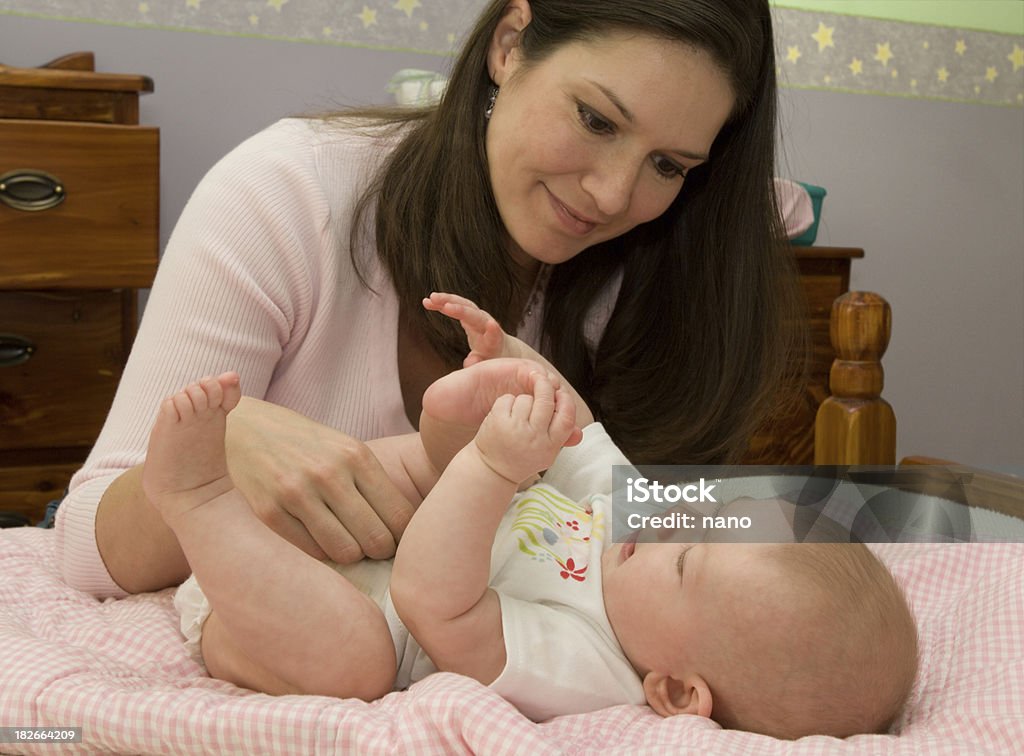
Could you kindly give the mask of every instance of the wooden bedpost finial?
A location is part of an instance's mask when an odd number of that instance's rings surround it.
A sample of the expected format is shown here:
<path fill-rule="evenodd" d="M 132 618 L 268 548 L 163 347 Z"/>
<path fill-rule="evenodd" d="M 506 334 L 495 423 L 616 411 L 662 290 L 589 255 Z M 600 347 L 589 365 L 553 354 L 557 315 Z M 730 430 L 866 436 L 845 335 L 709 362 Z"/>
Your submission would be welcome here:
<path fill-rule="evenodd" d="M 830 396 L 819 408 L 816 420 L 815 465 L 895 464 L 895 416 L 890 405 L 880 395 L 885 381 L 881 360 L 888 345 L 891 327 L 891 308 L 881 296 L 867 292 L 849 292 L 836 299 L 832 307 L 830 326 L 831 341 L 837 356 L 830 370 Z"/>

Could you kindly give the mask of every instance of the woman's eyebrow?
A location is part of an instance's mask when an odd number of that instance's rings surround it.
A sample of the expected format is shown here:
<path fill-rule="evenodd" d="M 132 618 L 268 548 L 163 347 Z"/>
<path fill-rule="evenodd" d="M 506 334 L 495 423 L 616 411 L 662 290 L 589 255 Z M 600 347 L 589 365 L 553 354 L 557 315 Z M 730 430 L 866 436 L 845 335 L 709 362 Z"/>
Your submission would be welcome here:
<path fill-rule="evenodd" d="M 625 106 L 617 95 L 605 86 L 591 79 L 585 79 L 585 81 L 601 91 L 609 101 L 613 103 L 627 121 L 633 125 L 635 122 L 635 118 L 631 111 Z"/>
<path fill-rule="evenodd" d="M 623 117 L 631 124 L 635 124 L 635 116 L 631 112 L 614 92 L 598 82 L 591 79 L 583 79 L 599 90 L 620 112 Z M 709 159 L 709 155 L 688 150 L 675 149 L 670 152 L 684 158 L 700 161 L 705 161 Z"/>

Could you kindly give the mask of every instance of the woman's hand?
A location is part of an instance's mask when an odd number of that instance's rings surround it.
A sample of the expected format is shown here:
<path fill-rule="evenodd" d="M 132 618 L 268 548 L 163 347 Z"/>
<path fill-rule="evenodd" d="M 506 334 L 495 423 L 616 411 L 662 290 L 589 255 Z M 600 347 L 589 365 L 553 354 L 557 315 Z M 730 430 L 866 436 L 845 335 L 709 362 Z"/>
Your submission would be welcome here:
<path fill-rule="evenodd" d="M 226 442 L 230 473 L 236 486 L 244 493 L 258 517 L 274 531 L 315 558 L 351 564 L 365 556 L 377 559 L 393 556 L 399 539 L 414 511 L 412 503 L 400 492 L 366 444 L 286 408 L 246 396 L 229 416 Z"/>

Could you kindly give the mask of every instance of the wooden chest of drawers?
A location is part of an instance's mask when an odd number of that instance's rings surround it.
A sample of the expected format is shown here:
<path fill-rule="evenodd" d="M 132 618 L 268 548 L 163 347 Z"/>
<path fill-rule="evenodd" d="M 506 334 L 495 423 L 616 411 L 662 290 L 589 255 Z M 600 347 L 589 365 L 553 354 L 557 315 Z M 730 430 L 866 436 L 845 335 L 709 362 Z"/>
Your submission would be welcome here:
<path fill-rule="evenodd" d="M 137 289 L 150 286 L 158 258 L 159 130 L 138 125 L 138 95 L 154 88 L 146 77 L 95 73 L 92 54 L 73 54 L 37 70 L 0 66 L 0 510 L 21 512 L 34 521 L 42 516 L 46 502 L 59 496 L 85 458 L 105 418 L 137 327 Z"/>
<path fill-rule="evenodd" d="M 806 299 L 810 345 L 809 365 L 803 394 L 785 415 L 778 418 L 767 428 L 752 439 L 743 464 L 772 465 L 814 465 L 815 417 L 819 406 L 829 394 L 829 374 L 835 355 L 830 338 L 830 314 L 834 300 L 849 290 L 851 261 L 864 255 L 862 248 L 794 247 L 803 291 Z"/>

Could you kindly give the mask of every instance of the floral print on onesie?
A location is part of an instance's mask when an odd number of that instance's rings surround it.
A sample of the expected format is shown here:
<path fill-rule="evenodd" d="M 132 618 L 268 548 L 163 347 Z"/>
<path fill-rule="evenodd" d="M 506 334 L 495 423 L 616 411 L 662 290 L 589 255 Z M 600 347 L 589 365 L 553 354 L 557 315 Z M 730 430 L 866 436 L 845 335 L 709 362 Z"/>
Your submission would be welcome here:
<path fill-rule="evenodd" d="M 605 525 L 602 512 L 594 513 L 587 500 L 577 503 L 563 496 L 549 486 L 539 485 L 530 488 L 519 497 L 513 505 L 511 530 L 517 539 L 519 550 L 536 561 L 549 563 L 564 581 L 586 582 L 592 546 L 591 540 L 603 541 Z"/>

